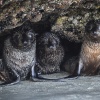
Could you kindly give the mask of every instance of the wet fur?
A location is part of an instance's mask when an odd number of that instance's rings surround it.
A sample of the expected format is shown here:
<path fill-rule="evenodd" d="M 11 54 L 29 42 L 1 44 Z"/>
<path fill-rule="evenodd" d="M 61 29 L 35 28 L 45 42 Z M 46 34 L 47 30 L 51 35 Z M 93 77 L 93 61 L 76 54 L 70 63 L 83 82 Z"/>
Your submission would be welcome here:
<path fill-rule="evenodd" d="M 36 35 L 34 31 L 28 26 L 26 25 L 27 26 L 23 26 L 17 30 L 13 31 L 14 32 L 11 37 L 9 37 L 5 40 L 4 44 L 3 57 L 3 66 L 6 71 L 8 71 L 10 79 L 9 81 L 8 79 L 1 85 L 10 84 L 14 84 L 18 83 L 21 79 L 22 80 L 28 79 L 27 78 L 29 74 L 29 78 L 30 76 L 31 70 L 33 66 L 33 70 L 34 68 L 36 59 L 36 54 L 35 56 L 36 52 Z M 34 69 L 33 71 L 34 74 Z"/>
<path fill-rule="evenodd" d="M 48 74 L 58 72 L 60 72 L 60 66 L 64 56 L 64 50 L 61 44 L 60 40 L 55 34 L 48 32 L 46 33 L 45 33 L 38 39 L 37 48 L 37 69 L 39 73 L 44 74 Z"/>
<path fill-rule="evenodd" d="M 79 66 L 78 65 L 76 72 L 72 75 L 76 74 L 77 76 L 82 75 L 90 75 L 88 76 L 93 75 L 97 75 L 100 69 L 100 20 L 92 20 L 88 22 L 85 28 L 86 32 L 85 38 L 83 43 L 82 46 L 80 55 Z"/>
<path fill-rule="evenodd" d="M 81 59 L 84 66 L 82 70 L 82 74 L 83 73 L 87 75 L 94 75 L 98 74 L 96 73 L 100 66 L 100 43 L 96 43 L 88 41 L 84 41 L 82 48 L 82 50 L 80 56 L 81 58 L 79 59 Z"/>
<path fill-rule="evenodd" d="M 66 60 L 65 61 L 63 65 L 63 70 L 69 73 L 69 74 L 73 74 L 76 66 L 78 65 L 79 57 L 77 56 L 72 56 L 74 57 L 70 57 Z"/>

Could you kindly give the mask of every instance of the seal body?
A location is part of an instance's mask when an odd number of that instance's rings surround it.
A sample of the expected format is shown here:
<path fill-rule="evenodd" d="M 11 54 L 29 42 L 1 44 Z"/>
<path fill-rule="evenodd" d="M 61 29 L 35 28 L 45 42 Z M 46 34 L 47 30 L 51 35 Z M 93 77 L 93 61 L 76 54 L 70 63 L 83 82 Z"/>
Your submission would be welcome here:
<path fill-rule="evenodd" d="M 33 44 L 32 48 L 28 51 L 27 52 L 23 51 L 20 50 L 13 47 L 10 42 L 10 41 L 9 37 L 5 42 L 4 53 L 4 58 L 6 65 L 7 66 L 11 68 L 12 69 L 16 70 L 21 77 L 22 79 L 26 79 L 25 78 L 28 74 L 31 69 L 31 68 L 33 65 L 34 63 L 35 65 L 35 49 L 36 43 Z"/>
<path fill-rule="evenodd" d="M 69 59 L 65 60 L 64 64 L 63 65 L 63 71 L 65 71 L 69 73 L 69 74 L 73 74 L 76 66 L 78 65 L 79 60 L 78 56 L 71 56 L 73 57 L 69 57 Z"/>
<path fill-rule="evenodd" d="M 81 52 L 80 57 L 80 63 L 78 63 L 82 66 L 83 65 L 84 66 L 83 69 L 83 73 L 86 75 L 93 75 L 97 74 L 98 69 L 99 71 L 100 63 L 100 43 L 96 43 L 91 41 L 85 40 L 87 41 L 84 41 Z"/>
<path fill-rule="evenodd" d="M 98 74 L 98 73 L 100 69 L 100 20 L 92 20 L 88 22 L 86 26 L 86 35 L 84 41 L 82 45 L 80 56 L 79 64 L 77 72 L 78 76 L 79 74 L 90 75 L 94 75 Z"/>
<path fill-rule="evenodd" d="M 60 40 L 55 34 L 48 32 L 44 33 L 38 40 L 37 47 L 37 68 L 38 72 L 44 74 L 48 74 L 56 72 L 59 72 L 60 70 L 60 66 L 64 56 L 64 50 L 61 44 Z"/>
<path fill-rule="evenodd" d="M 31 68 L 35 66 L 36 57 L 35 52 L 36 54 L 36 45 L 35 34 L 31 31 L 25 28 L 20 31 L 22 32 L 16 32 L 15 35 L 14 33 L 12 37 L 8 37 L 5 41 L 4 46 L 3 56 L 4 66 L 7 70 L 10 69 L 12 69 L 20 76 L 21 80 L 26 79 L 26 78 L 28 75 L 28 74 L 31 70 Z"/>

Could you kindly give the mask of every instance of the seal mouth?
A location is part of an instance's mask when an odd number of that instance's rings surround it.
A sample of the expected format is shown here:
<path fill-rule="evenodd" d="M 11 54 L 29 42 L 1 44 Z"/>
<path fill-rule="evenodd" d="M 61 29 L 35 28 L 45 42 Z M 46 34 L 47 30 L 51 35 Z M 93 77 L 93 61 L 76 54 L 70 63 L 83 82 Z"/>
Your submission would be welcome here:
<path fill-rule="evenodd" d="M 31 49 L 32 47 L 32 45 L 23 45 L 19 46 L 16 46 L 15 48 L 23 51 L 27 51 Z"/>
<path fill-rule="evenodd" d="M 96 32 L 94 32 L 95 35 L 100 36 L 100 31 Z"/>
<path fill-rule="evenodd" d="M 55 51 L 56 49 L 56 47 L 54 46 L 50 46 L 49 48 Z"/>
<path fill-rule="evenodd" d="M 100 36 L 100 32 L 94 32 L 89 34 L 91 35 L 89 36 L 92 36 L 94 38 L 99 38 Z"/>
<path fill-rule="evenodd" d="M 93 35 L 94 38 L 98 38 L 98 35 Z"/>
<path fill-rule="evenodd" d="M 23 48 L 31 48 L 33 46 L 31 45 L 23 45 Z"/>

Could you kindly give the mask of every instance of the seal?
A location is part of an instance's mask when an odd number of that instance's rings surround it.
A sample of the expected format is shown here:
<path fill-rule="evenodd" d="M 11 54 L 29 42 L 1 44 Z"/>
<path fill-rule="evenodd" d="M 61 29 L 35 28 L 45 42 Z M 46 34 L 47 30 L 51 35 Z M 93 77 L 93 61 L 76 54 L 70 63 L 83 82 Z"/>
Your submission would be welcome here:
<path fill-rule="evenodd" d="M 62 45 L 61 44 L 60 40 L 58 36 L 50 32 L 44 32 L 46 33 L 42 34 L 37 41 L 37 64 L 36 69 L 37 67 L 37 72 L 41 74 L 49 74 L 53 73 L 60 72 L 60 67 L 63 60 L 64 54 L 64 49 Z"/>
<path fill-rule="evenodd" d="M 5 69 L 9 72 L 11 79 L 12 77 L 11 81 L 8 81 L 3 84 L 7 84 L 9 83 L 13 84 L 17 83 L 21 80 L 23 80 L 27 78 L 32 68 L 33 70 L 35 65 L 36 59 L 36 35 L 34 31 L 27 25 L 25 25 L 14 31 L 13 31 L 14 33 L 10 36 L 12 37 L 8 37 L 5 41 L 4 43 L 3 58 L 3 63 L 4 69 Z M 32 72 L 33 75 L 31 76 L 34 76 L 34 71 L 33 73 L 34 69 Z"/>
<path fill-rule="evenodd" d="M 100 19 L 98 20 L 90 20 L 86 25 L 85 29 L 86 33 L 84 41 L 82 45 L 82 46 L 79 59 L 79 65 L 80 66 L 76 67 L 76 69 L 72 76 L 87 75 L 91 76 L 92 75 L 97 75 L 99 73 L 100 67 Z"/>

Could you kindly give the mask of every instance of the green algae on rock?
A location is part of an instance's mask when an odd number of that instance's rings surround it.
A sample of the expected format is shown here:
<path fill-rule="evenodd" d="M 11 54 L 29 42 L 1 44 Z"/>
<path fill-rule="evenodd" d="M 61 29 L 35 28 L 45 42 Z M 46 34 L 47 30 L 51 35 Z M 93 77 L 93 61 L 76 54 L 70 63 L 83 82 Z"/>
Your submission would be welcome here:
<path fill-rule="evenodd" d="M 80 3 L 79 5 L 75 4 L 73 6 L 73 4 L 68 8 L 63 16 L 59 16 L 56 21 L 54 25 L 52 27 L 52 31 L 55 32 L 64 38 L 66 38 L 71 41 L 80 42 L 84 41 L 83 40 L 83 39 L 85 32 L 85 26 L 88 21 L 92 19 L 99 19 L 100 17 L 100 1 L 89 1 L 85 0 L 81 2 Z"/>
<path fill-rule="evenodd" d="M 31 0 L 14 0 L 16 1 L 10 0 L 6 0 L 0 7 L 0 33 L 7 29 L 11 29 L 22 25 L 25 21 L 30 20 L 32 22 L 36 22 L 40 20 L 42 16 L 42 14 L 34 8 L 32 8 Z"/>
<path fill-rule="evenodd" d="M 1 0 L 0 3 L 0 34 L 1 36 L 2 32 L 8 29 L 12 29 L 21 25 L 28 20 L 35 24 L 36 28 L 38 29 L 39 26 L 39 30 L 44 25 L 47 27 L 45 24 L 40 24 L 43 23 L 47 23 L 47 21 L 49 21 L 50 29 L 58 34 L 62 37 L 69 39 L 70 41 L 81 42 L 83 41 L 84 33 L 84 27 L 88 21 L 94 18 L 95 19 L 99 19 L 100 11 L 100 0 L 94 0 L 96 1 L 90 0 Z M 37 27 L 37 25 L 36 25 L 39 21 L 40 22 Z"/>

